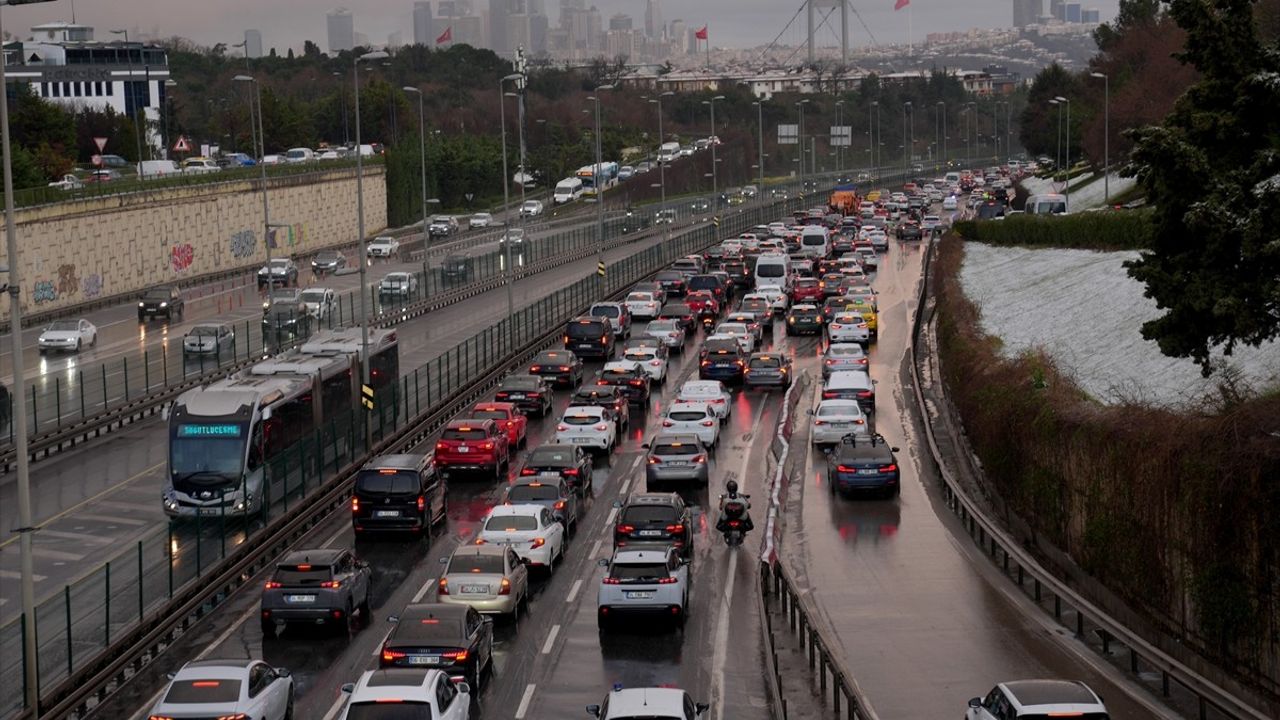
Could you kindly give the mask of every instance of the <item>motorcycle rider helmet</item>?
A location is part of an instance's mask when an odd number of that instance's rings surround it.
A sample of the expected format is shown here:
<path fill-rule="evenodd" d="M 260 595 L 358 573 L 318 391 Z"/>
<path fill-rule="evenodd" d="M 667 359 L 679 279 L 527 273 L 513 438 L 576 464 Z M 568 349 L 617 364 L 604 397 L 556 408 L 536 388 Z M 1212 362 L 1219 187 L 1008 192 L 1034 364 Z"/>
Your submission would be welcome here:
<path fill-rule="evenodd" d="M 738 484 L 733 480 L 729 480 L 726 484 L 726 490 L 729 495 L 736 495 L 738 490 Z"/>

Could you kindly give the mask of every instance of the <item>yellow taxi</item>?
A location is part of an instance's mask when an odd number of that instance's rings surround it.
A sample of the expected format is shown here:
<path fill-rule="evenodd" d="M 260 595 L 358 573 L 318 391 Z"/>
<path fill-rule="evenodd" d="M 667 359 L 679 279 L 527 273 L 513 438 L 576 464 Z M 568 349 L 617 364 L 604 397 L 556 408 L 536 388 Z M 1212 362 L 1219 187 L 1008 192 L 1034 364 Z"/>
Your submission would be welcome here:
<path fill-rule="evenodd" d="M 862 297 L 852 297 L 846 307 L 847 309 L 861 313 L 869 331 L 870 335 L 874 338 L 878 336 L 878 314 L 875 302 L 869 299 Z"/>

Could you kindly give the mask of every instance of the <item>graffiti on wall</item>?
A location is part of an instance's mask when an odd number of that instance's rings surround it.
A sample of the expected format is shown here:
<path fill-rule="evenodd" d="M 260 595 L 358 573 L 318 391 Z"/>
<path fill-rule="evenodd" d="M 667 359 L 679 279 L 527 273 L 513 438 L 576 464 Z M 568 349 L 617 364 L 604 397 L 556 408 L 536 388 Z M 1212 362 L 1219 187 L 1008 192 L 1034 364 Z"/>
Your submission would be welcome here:
<path fill-rule="evenodd" d="M 283 225 L 273 226 L 268 237 L 272 249 L 293 248 L 302 245 L 305 239 L 305 229 L 303 223 L 297 223 L 290 225 Z"/>
<path fill-rule="evenodd" d="M 55 301 L 57 298 L 57 291 L 54 282 L 50 280 L 41 280 L 35 282 L 33 290 L 33 301 L 38 304 Z"/>
<path fill-rule="evenodd" d="M 194 260 L 194 247 L 189 243 L 185 243 L 180 245 L 174 246 L 171 250 L 171 263 L 172 267 L 175 272 L 181 272 L 190 268 Z"/>
<path fill-rule="evenodd" d="M 103 288 L 103 275 L 96 273 L 87 276 L 82 279 L 82 292 L 86 298 L 95 298 L 101 295 Z"/>
<path fill-rule="evenodd" d="M 57 294 L 62 296 L 73 295 L 79 292 L 80 286 L 79 279 L 76 274 L 76 266 L 73 264 L 63 264 L 58 269 L 57 290 Z"/>
<path fill-rule="evenodd" d="M 250 257 L 254 252 L 256 248 L 256 236 L 253 230 L 243 230 L 232 234 L 230 241 L 230 249 L 233 256 L 237 258 L 241 258 Z"/>

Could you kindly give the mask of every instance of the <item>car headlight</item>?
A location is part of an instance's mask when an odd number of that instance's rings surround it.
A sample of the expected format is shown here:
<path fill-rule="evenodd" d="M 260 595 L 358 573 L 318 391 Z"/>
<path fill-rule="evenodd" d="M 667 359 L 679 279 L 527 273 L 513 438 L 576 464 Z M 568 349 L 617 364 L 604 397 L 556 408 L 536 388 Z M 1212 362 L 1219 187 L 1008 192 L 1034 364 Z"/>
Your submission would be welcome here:
<path fill-rule="evenodd" d="M 140 301 L 138 304 L 138 307 L 141 308 L 145 307 L 145 303 Z"/>
<path fill-rule="evenodd" d="M 162 309 L 167 307 L 168 303 L 166 302 L 161 302 L 159 306 Z"/>

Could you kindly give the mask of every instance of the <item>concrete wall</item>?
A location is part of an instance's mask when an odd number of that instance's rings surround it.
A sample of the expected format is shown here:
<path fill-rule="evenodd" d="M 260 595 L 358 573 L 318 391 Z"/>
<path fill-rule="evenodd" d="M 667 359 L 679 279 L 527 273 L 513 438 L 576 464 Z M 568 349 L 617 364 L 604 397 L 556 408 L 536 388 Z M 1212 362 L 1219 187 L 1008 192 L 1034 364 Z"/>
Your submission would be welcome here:
<path fill-rule="evenodd" d="M 265 260 L 262 196 L 255 181 L 239 181 L 154 190 L 16 210 L 24 313 L 39 314 L 115 297 L 130 297 L 153 285 L 189 281 L 204 275 L 259 267 Z M 268 180 L 271 223 L 291 226 L 274 232 L 273 257 L 288 254 L 300 262 L 321 248 L 353 242 L 357 237 L 357 201 L 355 169 L 349 168 Z M 385 169 L 381 166 L 365 167 L 364 200 L 366 234 L 372 234 L 386 228 Z M 0 298 L 0 310 L 7 319 L 8 294 Z M 0 242 L 0 262 L 9 263 Z"/>

